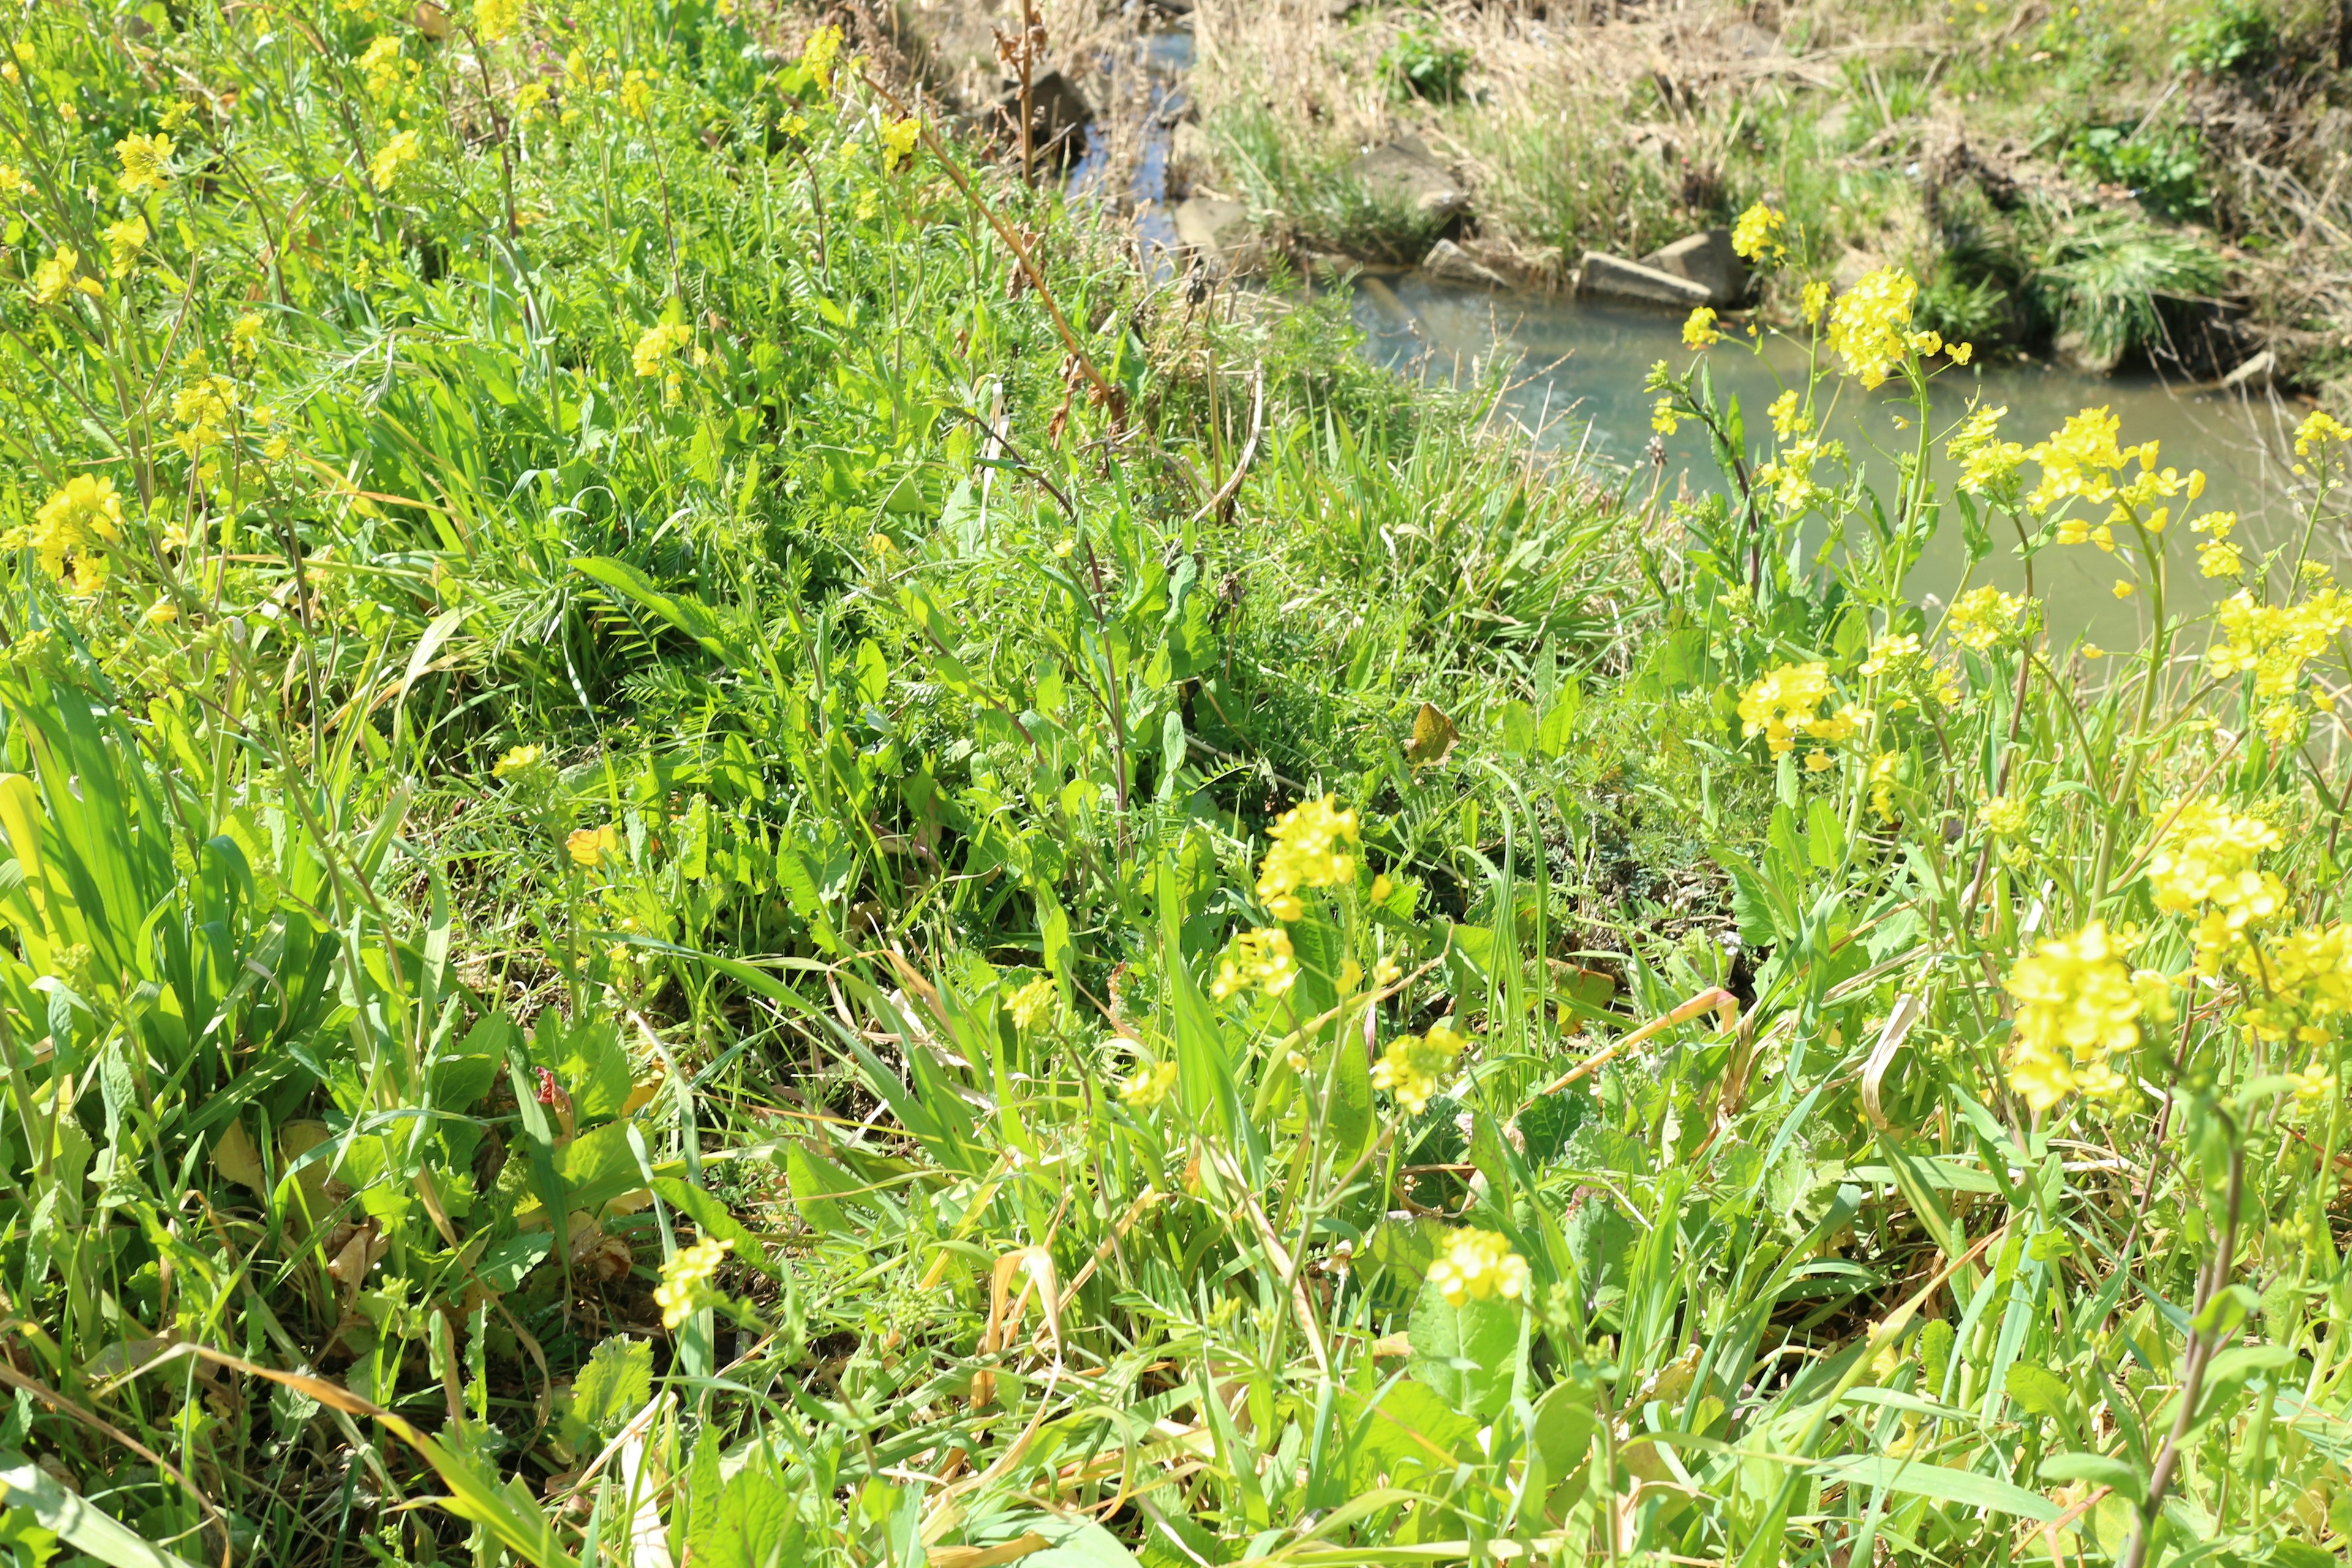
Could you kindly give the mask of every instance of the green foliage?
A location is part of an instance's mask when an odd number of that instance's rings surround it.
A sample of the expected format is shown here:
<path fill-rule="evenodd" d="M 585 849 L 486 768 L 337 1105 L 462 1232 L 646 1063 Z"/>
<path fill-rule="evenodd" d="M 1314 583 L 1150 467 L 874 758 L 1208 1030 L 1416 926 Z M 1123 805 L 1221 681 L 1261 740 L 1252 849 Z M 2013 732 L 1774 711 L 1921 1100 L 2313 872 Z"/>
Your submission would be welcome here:
<path fill-rule="evenodd" d="M 2275 55 L 2278 43 L 2277 18 L 2261 0 L 2210 0 L 2172 31 L 2174 68 L 2217 77 L 2233 73 L 2252 74 L 2268 65 Z"/>
<path fill-rule="evenodd" d="M 2035 309 L 2056 334 L 2077 337 L 2093 359 L 2111 361 L 2127 349 L 2151 345 L 2163 341 L 2165 304 L 2209 298 L 2223 276 L 2220 258 L 2191 233 L 2160 227 L 2122 212 L 2094 211 L 2049 221 L 2043 238 L 2033 247 L 2034 268 L 2028 286 Z"/>
<path fill-rule="evenodd" d="M 1450 103 L 1464 96 L 1464 82 L 1475 58 L 1470 47 L 1444 39 L 1431 22 L 1411 23 L 1401 30 L 1383 51 L 1377 65 L 1381 78 L 1398 98 L 1417 99 L 1437 103 Z"/>
<path fill-rule="evenodd" d="M 2082 174 L 2097 182 L 2126 186 L 2154 212 L 2174 217 L 2195 216 L 2210 205 L 2202 171 L 2203 141 L 2193 128 L 2096 124 L 2077 130 L 2067 144 L 2066 159 Z"/>

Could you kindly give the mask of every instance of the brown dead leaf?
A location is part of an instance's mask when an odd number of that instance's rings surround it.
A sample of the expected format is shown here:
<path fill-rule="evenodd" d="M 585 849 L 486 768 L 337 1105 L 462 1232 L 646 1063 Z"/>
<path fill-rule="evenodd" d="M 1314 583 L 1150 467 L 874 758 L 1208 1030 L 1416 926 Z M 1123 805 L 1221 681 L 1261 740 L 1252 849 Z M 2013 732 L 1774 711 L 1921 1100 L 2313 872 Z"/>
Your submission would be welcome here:
<path fill-rule="evenodd" d="M 246 1188 L 258 1196 L 267 1196 L 268 1180 L 260 1161 L 257 1149 L 239 1121 L 231 1121 L 217 1139 L 214 1147 L 213 1161 L 215 1171 L 223 1178 Z"/>
<path fill-rule="evenodd" d="M 934 1568 L 998 1568 L 1046 1550 L 1051 1543 L 1042 1535 L 1031 1531 L 1011 1541 L 990 1547 L 955 1546 L 931 1546 L 927 1549 L 928 1559 Z"/>
<path fill-rule="evenodd" d="M 1406 759 L 1416 768 L 1442 763 L 1459 742 L 1459 733 L 1454 722 L 1442 711 L 1428 702 L 1423 702 L 1414 720 L 1412 739 L 1406 748 Z"/>

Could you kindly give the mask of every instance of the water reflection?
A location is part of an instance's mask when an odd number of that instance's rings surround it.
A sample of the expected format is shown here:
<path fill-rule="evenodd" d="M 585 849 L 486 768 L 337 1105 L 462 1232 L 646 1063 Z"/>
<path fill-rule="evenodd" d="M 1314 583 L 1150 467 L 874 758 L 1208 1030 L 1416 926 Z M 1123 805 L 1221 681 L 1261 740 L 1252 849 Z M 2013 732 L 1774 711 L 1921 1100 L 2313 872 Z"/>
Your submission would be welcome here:
<path fill-rule="evenodd" d="M 1646 468 L 1653 396 L 1641 389 L 1646 368 L 1661 358 L 1687 363 L 1676 315 L 1580 300 L 1498 294 L 1410 277 L 1360 279 L 1353 309 L 1374 359 L 1409 373 L 1451 379 L 1474 377 L 1501 358 L 1513 368 L 1497 413 L 1518 421 L 1545 447 L 1585 449 L 1626 468 Z M 2005 434 L 2030 446 L 2082 407 L 2106 405 L 2122 419 L 2121 442 L 2160 441 L 2163 464 L 2206 469 L 2211 481 L 2198 510 L 2237 510 L 2247 553 L 2300 539 L 2304 521 L 2287 490 L 2291 428 L 2304 410 L 2267 397 L 2168 387 L 2152 377 L 2091 377 L 2033 363 L 1949 367 L 1936 381 L 1935 426 L 1938 432 L 1975 398 L 2009 408 Z M 2119 602 L 2112 594 L 2119 563 L 2093 545 L 2044 549 L 2033 561 L 2034 592 L 2045 601 L 2052 634 L 2062 645 L 2079 636 L 2110 648 L 2136 647 L 2144 632 L 2145 595 Z M 1717 395 L 1738 397 L 1753 451 L 1770 435 L 1763 409 L 1785 384 L 1803 384 L 1806 354 L 1800 344 L 1769 340 L 1761 358 L 1728 338 L 1709 353 Z M 1887 494 L 1897 453 L 1914 450 L 1917 432 L 1893 385 L 1872 396 L 1849 386 L 1825 432 L 1844 441 Z M 2193 614 L 2236 587 L 2195 574 L 2193 539 L 2179 522 L 2166 535 L 2176 605 Z M 1936 536 L 1912 581 L 1915 589 L 1952 593 L 1967 563 L 1956 516 Z M 1686 425 L 1666 446 L 1665 489 L 1721 484 L 1696 426 Z M 2026 576 L 2011 539 L 1996 538 L 1994 554 L 1978 566 L 1972 581 L 2021 590 Z M 2340 561 L 2342 540 L 2316 542 L 2314 552 Z M 1933 461 L 1939 479 L 1949 470 L 1937 444 Z"/>

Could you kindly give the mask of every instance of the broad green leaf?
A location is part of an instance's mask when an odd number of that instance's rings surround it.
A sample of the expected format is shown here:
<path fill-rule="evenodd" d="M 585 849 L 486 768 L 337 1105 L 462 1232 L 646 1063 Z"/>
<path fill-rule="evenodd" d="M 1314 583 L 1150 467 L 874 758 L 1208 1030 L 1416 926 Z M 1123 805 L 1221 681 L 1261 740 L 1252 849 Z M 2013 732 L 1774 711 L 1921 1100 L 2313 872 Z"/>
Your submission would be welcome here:
<path fill-rule="evenodd" d="M 184 1559 L 152 1544 L 64 1487 L 20 1452 L 0 1451 L 0 1506 L 27 1511 L 38 1527 L 112 1568 L 191 1568 Z"/>
<path fill-rule="evenodd" d="M 2044 1522 L 2056 1519 L 2061 1510 L 2046 1498 L 2000 1479 L 1974 1472 L 1880 1455 L 1863 1455 L 1834 1458 L 1811 1465 L 1811 1472 L 1823 1480 L 1841 1483 L 1854 1489 L 1878 1489 Z"/>
<path fill-rule="evenodd" d="M 601 1341 L 574 1379 L 571 1412 L 573 1419 L 607 1439 L 617 1432 L 651 1397 L 652 1348 L 650 1342 L 617 1334 Z"/>
<path fill-rule="evenodd" d="M 1465 1415 L 1491 1418 L 1509 1398 L 1517 1369 L 1522 1307 L 1500 1298 L 1467 1299 L 1458 1306 L 1447 1302 L 1435 1284 L 1424 1279 L 1411 1316 L 1407 1337 L 1412 1352 L 1410 1373 Z"/>

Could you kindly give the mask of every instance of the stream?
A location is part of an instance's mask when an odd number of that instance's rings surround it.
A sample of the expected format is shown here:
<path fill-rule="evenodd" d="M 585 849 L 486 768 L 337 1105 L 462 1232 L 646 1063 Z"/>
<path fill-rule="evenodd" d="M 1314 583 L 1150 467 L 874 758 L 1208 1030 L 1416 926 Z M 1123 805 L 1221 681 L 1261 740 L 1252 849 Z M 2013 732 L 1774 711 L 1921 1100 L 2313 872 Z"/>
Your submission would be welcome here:
<path fill-rule="evenodd" d="M 1652 395 L 1642 389 L 1649 367 L 1661 359 L 1685 365 L 1681 313 L 1563 295 L 1507 292 L 1370 269 L 1346 284 L 1367 356 L 1403 375 L 1462 385 L 1502 384 L 1492 417 L 1517 422 L 1542 449 L 1580 452 L 1623 469 L 1650 465 Z M 2030 447 L 2083 408 L 2106 406 L 2121 418 L 2120 443 L 2160 442 L 2160 464 L 2208 472 L 2206 494 L 2165 532 L 2171 608 L 2194 616 L 2237 590 L 2238 583 L 2199 576 L 2188 516 L 2224 509 L 2241 515 L 2236 539 L 2250 559 L 2277 546 L 2299 547 L 2306 520 L 2289 489 L 2293 427 L 2306 409 L 2271 395 L 2183 386 L 2145 373 L 2095 376 L 2026 359 L 1985 355 L 1971 366 L 1946 365 L 1932 383 L 1933 475 L 1949 479 L 1940 437 L 1974 403 L 2008 408 L 2003 435 Z M 1182 263 L 1164 195 L 1172 128 L 1187 109 L 1183 79 L 1193 59 L 1191 33 L 1172 28 L 1142 35 L 1126 68 L 1144 73 L 1148 110 L 1130 194 L 1139 244 L 1154 274 L 1171 277 Z M 2044 549 L 2033 560 L 2033 587 L 2056 647 L 2082 639 L 2116 650 L 2138 647 L 2146 632 L 2147 594 L 2116 597 L 2119 562 L 2087 544 Z M 1717 398 L 1739 400 L 1752 457 L 1769 443 L 1765 407 L 1786 384 L 1803 385 L 1807 353 L 1800 343 L 1768 334 L 1761 351 L 1732 331 L 1708 353 Z M 1849 384 L 1825 421 L 1824 434 L 1842 440 L 1883 496 L 1892 492 L 1896 454 L 1916 449 L 1917 428 L 1895 383 L 1870 395 Z M 2010 537 L 1969 574 L 1956 517 L 1931 540 L 1912 580 L 1952 594 L 1964 582 L 2021 592 L 2027 574 Z M 1723 486 L 1697 426 L 1664 440 L 1665 492 Z M 1108 175 L 1095 132 L 1070 179 L 1072 197 L 1101 201 Z M 2342 567 L 2348 542 L 2340 527 L 2311 541 L 2313 556 Z M 1924 606 L 1940 608 L 1938 594 L 1920 593 Z"/>

